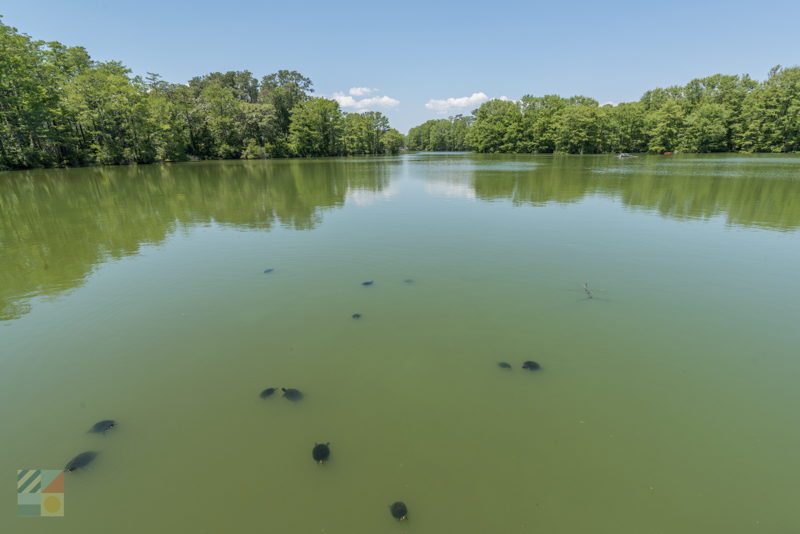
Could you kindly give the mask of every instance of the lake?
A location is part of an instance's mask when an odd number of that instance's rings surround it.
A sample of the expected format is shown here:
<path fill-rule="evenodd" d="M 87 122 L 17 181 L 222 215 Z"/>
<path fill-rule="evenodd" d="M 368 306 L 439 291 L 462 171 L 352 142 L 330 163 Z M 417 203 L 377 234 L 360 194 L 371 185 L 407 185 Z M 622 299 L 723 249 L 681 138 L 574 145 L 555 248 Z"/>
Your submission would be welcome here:
<path fill-rule="evenodd" d="M 422 153 L 382 158 L 211 162 L 0 173 L 0 474 L 0 531 L 11 533 L 201 532 L 366 533 L 783 533 L 797 531 L 800 463 L 800 156 L 772 155 L 645 156 L 623 160 L 608 156 L 490 156 Z M 62 469 L 73 456 L 89 449 L 100 453 L 86 469 L 66 474 L 64 518 L 17 518 L 13 477 L 18 468 Z M 266 387 L 296 387 L 306 395 L 298 402 L 258 395 Z M 322 466 L 311 460 L 311 448 L 330 441 L 331 459 Z M 408 504 L 409 520 L 394 521 L 387 507 L 398 499 Z M 105 435 L 86 433 L 95 422 L 110 418 L 119 424 Z M 522 369 L 525 360 L 539 362 L 540 371 Z"/>

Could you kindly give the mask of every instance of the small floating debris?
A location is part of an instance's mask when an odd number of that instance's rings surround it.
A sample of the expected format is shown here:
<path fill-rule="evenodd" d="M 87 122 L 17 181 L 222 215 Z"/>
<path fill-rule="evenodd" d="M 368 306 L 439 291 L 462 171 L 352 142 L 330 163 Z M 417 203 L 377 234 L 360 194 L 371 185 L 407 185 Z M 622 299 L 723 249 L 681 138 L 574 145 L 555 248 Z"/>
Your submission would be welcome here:
<path fill-rule="evenodd" d="M 374 284 L 374 280 L 369 280 L 371 281 L 365 281 L 360 284 L 363 286 L 370 286 Z"/>
<path fill-rule="evenodd" d="M 586 298 L 591 299 L 595 298 L 593 291 L 590 289 L 587 282 L 584 282 L 582 288 L 583 286 L 583 290 L 587 296 Z"/>
<path fill-rule="evenodd" d="M 271 387 L 264 390 L 259 394 L 260 398 L 265 399 L 269 397 L 274 394 L 277 390 L 277 388 L 273 388 Z"/>
<path fill-rule="evenodd" d="M 267 268 L 269 269 L 265 269 L 263 272 L 267 274 L 274 272 L 275 269 L 273 268 Z"/>
<path fill-rule="evenodd" d="M 505 369 L 511 369 L 512 367 L 509 363 L 505 362 L 499 362 L 497 363 L 498 367 Z"/>
<path fill-rule="evenodd" d="M 98 453 L 93 451 L 89 451 L 81 453 L 74 458 L 66 465 L 64 471 L 71 472 L 84 467 L 93 461 L 96 457 Z"/>
<path fill-rule="evenodd" d="M 534 361 L 525 361 L 522 366 L 523 369 L 525 369 L 533 371 L 541 369 L 541 365 Z"/>
<path fill-rule="evenodd" d="M 102 420 L 91 427 L 88 432 L 93 433 L 104 433 L 116 426 L 116 422 L 113 420 Z"/>
<path fill-rule="evenodd" d="M 296 389 L 292 388 L 281 388 L 282 392 L 283 392 L 282 396 L 287 399 L 291 401 L 299 401 L 304 397 L 303 393 Z"/>
<path fill-rule="evenodd" d="M 396 519 L 401 520 L 406 520 L 408 512 L 407 506 L 402 501 L 398 501 L 390 505 L 390 512 L 392 516 Z"/>
<path fill-rule="evenodd" d="M 353 320 L 354 319 L 359 319 L 363 316 L 359 313 L 356 313 L 352 315 Z"/>
<path fill-rule="evenodd" d="M 329 443 L 322 444 L 316 444 L 312 450 L 312 458 L 317 462 L 321 464 L 328 460 L 330 455 L 330 450 Z"/>
<path fill-rule="evenodd" d="M 621 152 L 623 153 L 619 153 L 616 157 L 619 159 L 634 158 L 638 157 L 629 153 Z"/>

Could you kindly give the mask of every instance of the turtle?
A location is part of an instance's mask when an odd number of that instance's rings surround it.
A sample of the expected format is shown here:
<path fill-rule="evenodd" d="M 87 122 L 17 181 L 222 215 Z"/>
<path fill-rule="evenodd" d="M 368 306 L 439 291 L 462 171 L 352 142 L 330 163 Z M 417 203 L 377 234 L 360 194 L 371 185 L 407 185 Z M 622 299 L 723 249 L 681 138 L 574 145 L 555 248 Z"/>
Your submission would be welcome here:
<path fill-rule="evenodd" d="M 264 270 L 264 273 L 267 274 L 274 272 L 274 268 L 269 268 Z"/>
<path fill-rule="evenodd" d="M 533 371 L 538 370 L 542 367 L 536 362 L 532 361 L 525 361 L 522 366 L 523 369 L 527 369 Z"/>
<path fill-rule="evenodd" d="M 374 281 L 372 280 L 368 281 L 365 281 L 360 284 L 363 286 L 370 286 L 374 284 Z"/>
<path fill-rule="evenodd" d="M 408 278 L 404 280 L 404 283 L 408 284 L 412 284 L 416 281 L 414 279 Z"/>
<path fill-rule="evenodd" d="M 88 451 L 80 454 L 75 457 L 66 464 L 64 471 L 71 472 L 86 466 L 95 459 L 98 453 L 94 451 Z"/>
<path fill-rule="evenodd" d="M 93 433 L 104 433 L 116 426 L 116 422 L 113 420 L 102 420 L 91 427 L 88 432 Z"/>
<path fill-rule="evenodd" d="M 511 369 L 512 367 L 509 363 L 505 362 L 498 362 L 497 364 L 500 368 L 507 369 Z"/>
<path fill-rule="evenodd" d="M 271 396 L 277 389 L 278 388 L 273 388 L 271 387 L 264 390 L 260 393 L 260 398 L 265 399 Z"/>
<path fill-rule="evenodd" d="M 321 464 L 328 460 L 330 456 L 330 452 L 329 443 L 316 443 L 312 450 L 312 458 L 317 462 Z"/>
<path fill-rule="evenodd" d="M 407 519 L 408 511 L 407 506 L 402 501 L 398 501 L 389 506 L 390 512 L 393 517 L 399 520 L 403 520 Z"/>
<path fill-rule="evenodd" d="M 292 388 L 281 388 L 282 392 L 283 392 L 282 396 L 291 401 L 300 401 L 303 397 L 303 393 L 296 389 Z"/>
<path fill-rule="evenodd" d="M 356 313 L 352 315 L 353 320 L 354 319 L 359 319 L 363 316 L 359 313 Z"/>

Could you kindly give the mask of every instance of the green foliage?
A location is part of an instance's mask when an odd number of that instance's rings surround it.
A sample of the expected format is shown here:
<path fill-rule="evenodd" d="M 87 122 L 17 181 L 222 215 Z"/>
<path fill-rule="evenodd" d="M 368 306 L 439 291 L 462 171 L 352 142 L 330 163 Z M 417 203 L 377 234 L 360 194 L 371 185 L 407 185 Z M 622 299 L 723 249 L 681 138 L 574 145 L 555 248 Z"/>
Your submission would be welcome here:
<path fill-rule="evenodd" d="M 341 134 L 343 127 L 343 120 L 341 111 L 337 102 L 322 98 L 312 98 L 301 103 L 293 108 L 291 118 L 289 142 L 293 152 L 299 156 L 330 156 L 341 155 Z"/>
<path fill-rule="evenodd" d="M 519 107 L 515 102 L 498 100 L 491 100 L 481 105 L 475 112 L 476 119 L 467 133 L 467 141 L 477 152 L 520 152 L 522 137 L 522 114 Z"/>
<path fill-rule="evenodd" d="M 295 71 L 282 70 L 264 77 L 260 83 L 249 71 L 214 72 L 193 78 L 185 85 L 168 83 L 150 72 L 145 78 L 135 77 L 119 62 L 93 62 L 83 48 L 69 48 L 57 42 L 45 43 L 31 38 L 0 22 L 0 169 L 97 163 L 116 164 L 215 158 L 253 158 L 353 154 L 397 154 L 404 140 L 381 113 L 371 112 L 343 116 L 334 100 L 310 99 L 312 81 Z"/>
<path fill-rule="evenodd" d="M 465 151 L 471 148 L 467 141 L 467 132 L 473 121 L 473 117 L 465 117 L 460 114 L 446 119 L 430 120 L 410 130 L 407 137 L 407 145 L 410 150 L 435 151 Z"/>
<path fill-rule="evenodd" d="M 466 143 L 478 152 L 545 153 L 558 152 L 580 154 L 611 152 L 711 152 L 734 151 L 767 152 L 794 152 L 800 150 L 800 67 L 784 68 L 776 67 L 762 84 L 747 76 L 715 75 L 690 81 L 686 86 L 674 86 L 647 91 L 638 102 L 599 106 L 595 100 L 582 96 L 565 98 L 555 95 L 539 97 L 525 95 L 517 102 L 495 100 L 484 103 L 466 123 Z M 408 147 L 417 150 L 453 150 L 447 140 L 446 121 L 429 121 L 409 130 Z"/>

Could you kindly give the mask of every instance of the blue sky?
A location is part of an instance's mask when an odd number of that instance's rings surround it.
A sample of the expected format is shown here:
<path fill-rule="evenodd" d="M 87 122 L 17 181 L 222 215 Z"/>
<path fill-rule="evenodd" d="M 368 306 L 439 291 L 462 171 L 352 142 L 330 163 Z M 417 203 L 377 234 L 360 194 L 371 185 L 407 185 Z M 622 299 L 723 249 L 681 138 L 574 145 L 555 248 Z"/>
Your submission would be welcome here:
<path fill-rule="evenodd" d="M 715 73 L 742 74 L 762 80 L 773 65 L 790 66 L 800 64 L 800 1 L 679 1 L 656 3 L 626 1 L 514 2 L 375 2 L 261 1 L 241 0 L 237 2 L 125 0 L 15 0 L 0 7 L 4 22 L 35 38 L 83 46 L 98 60 L 120 60 L 138 74 L 155 71 L 171 82 L 184 82 L 193 76 L 213 71 L 249 70 L 259 77 L 282 68 L 298 70 L 313 80 L 318 95 L 338 98 L 347 112 L 373 108 L 388 114 L 393 125 L 405 133 L 408 128 L 428 119 L 469 112 L 485 97 L 516 99 L 525 94 L 585 94 L 603 103 L 637 100 L 646 89 L 676 84 Z"/>

